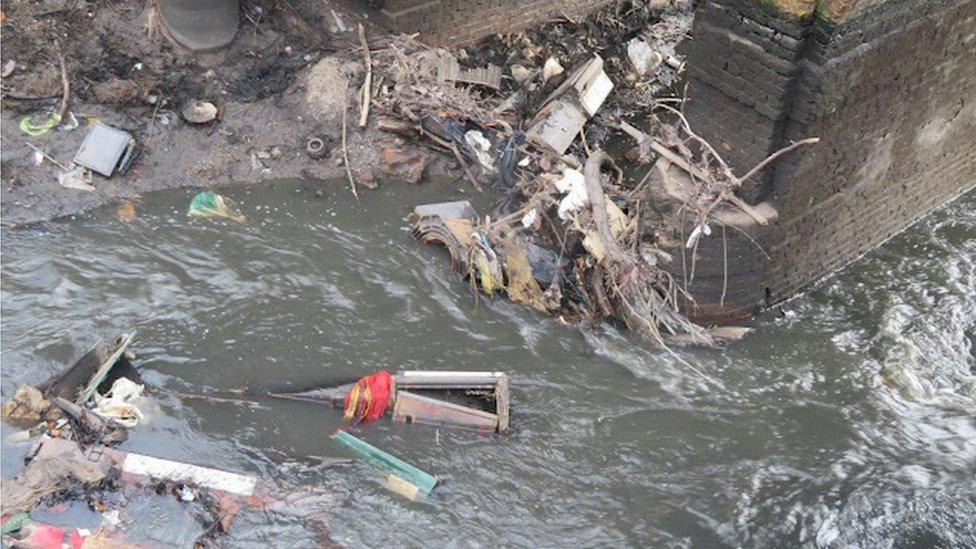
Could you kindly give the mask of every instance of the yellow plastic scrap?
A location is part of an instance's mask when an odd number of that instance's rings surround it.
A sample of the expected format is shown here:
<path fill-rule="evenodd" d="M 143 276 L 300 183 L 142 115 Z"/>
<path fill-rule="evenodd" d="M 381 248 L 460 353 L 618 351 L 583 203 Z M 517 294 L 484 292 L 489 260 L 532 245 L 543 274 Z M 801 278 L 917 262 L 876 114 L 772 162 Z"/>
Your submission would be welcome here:
<path fill-rule="evenodd" d="M 508 283 L 506 288 L 508 296 L 513 301 L 525 303 L 542 313 L 547 311 L 544 292 L 534 278 L 526 249 L 520 242 L 508 247 L 505 256 L 505 264 Z"/>
<path fill-rule="evenodd" d="M 364 416 L 369 409 L 372 399 L 372 393 L 370 387 L 364 383 L 356 383 L 350 391 L 348 403 L 344 409 L 343 417 L 344 421 L 349 421 L 358 415 Z M 363 401 L 362 406 L 359 400 Z"/>
<path fill-rule="evenodd" d="M 482 287 L 488 295 L 492 295 L 497 288 L 500 288 L 501 281 L 497 281 L 499 285 L 496 288 L 496 283 L 492 272 L 492 268 L 485 251 L 478 247 L 472 249 L 472 256 L 473 263 L 478 272 Z"/>

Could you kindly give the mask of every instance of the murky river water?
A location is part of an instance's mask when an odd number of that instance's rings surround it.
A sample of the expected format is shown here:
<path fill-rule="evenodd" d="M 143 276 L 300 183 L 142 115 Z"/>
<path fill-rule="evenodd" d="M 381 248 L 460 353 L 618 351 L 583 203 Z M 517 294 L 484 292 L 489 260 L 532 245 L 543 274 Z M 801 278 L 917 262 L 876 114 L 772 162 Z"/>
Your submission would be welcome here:
<path fill-rule="evenodd" d="M 6 400 L 21 381 L 37 382 L 57 372 L 99 338 L 137 327 L 137 363 L 148 386 L 169 391 L 211 392 L 240 387 L 278 388 L 337 382 L 382 368 L 504 370 L 512 377 L 512 433 L 499 438 L 380 420 L 355 433 L 442 478 L 432 497 L 412 503 L 384 491 L 380 472 L 362 463 L 330 468 L 303 468 L 301 457 L 347 455 L 329 437 L 341 420 L 336 410 L 307 403 L 263 401 L 259 409 L 180 399 L 155 393 L 149 423 L 134 430 L 124 449 L 258 474 L 285 489 L 316 484 L 336 495 L 333 510 L 318 504 L 242 514 L 223 543 L 235 546 L 307 546 L 324 541 L 312 518 L 326 521 L 332 540 L 352 546 L 797 546 L 976 547 L 976 192 L 964 196 L 809 293 L 756 320 L 756 332 L 725 350 L 686 350 L 681 353 L 723 384 L 721 389 L 707 385 L 663 353 L 644 349 L 612 327 L 595 332 L 566 326 L 502 299 L 475 307 L 441 249 L 420 247 L 409 234 L 405 205 L 458 197 L 449 186 L 387 187 L 358 203 L 339 191 L 317 199 L 311 186 L 285 185 L 227 189 L 249 217 L 244 225 L 186 218 L 191 190 L 147 195 L 134 222 L 118 223 L 111 209 L 80 219 L 2 233 L 2 394 Z M 184 544 L 193 537 L 158 519 L 159 508 L 130 500 L 145 539 Z M 3 444 L 3 476 L 16 473 L 27 445 Z"/>

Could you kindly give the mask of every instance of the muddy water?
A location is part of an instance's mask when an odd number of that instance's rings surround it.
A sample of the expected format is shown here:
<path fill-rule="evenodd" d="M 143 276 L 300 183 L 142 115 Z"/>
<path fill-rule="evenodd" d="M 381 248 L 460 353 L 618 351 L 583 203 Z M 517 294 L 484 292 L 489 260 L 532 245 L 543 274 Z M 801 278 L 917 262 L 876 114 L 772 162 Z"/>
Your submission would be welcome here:
<path fill-rule="evenodd" d="M 2 233 L 2 390 L 5 400 L 21 381 L 39 382 L 88 348 L 92 340 L 135 327 L 142 380 L 155 390 L 149 423 L 136 429 L 122 448 L 258 474 L 284 493 L 306 484 L 324 488 L 329 495 L 240 515 L 226 543 L 243 546 L 309 546 L 330 538 L 348 545 L 674 546 L 769 545 L 964 547 L 976 545 L 976 254 L 976 193 L 966 195 L 811 292 L 756 320 L 756 333 L 725 350 L 685 350 L 682 355 L 722 383 L 720 388 L 708 385 L 661 352 L 641 348 L 613 327 L 592 331 L 564 325 L 502 300 L 476 306 L 440 250 L 420 247 L 409 235 L 405 205 L 460 196 L 449 187 L 385 188 L 358 203 L 335 191 L 319 199 L 310 185 L 284 184 L 272 187 L 228 189 L 248 216 L 246 224 L 188 219 L 184 213 L 191 191 L 147 195 L 134 222 L 118 223 L 110 209 L 79 219 Z M 509 371 L 513 389 L 513 433 L 502 438 L 379 421 L 356 434 L 441 477 L 442 484 L 431 497 L 412 503 L 384 491 L 379 472 L 363 464 L 326 468 L 304 466 L 302 457 L 346 455 L 328 438 L 340 419 L 335 410 L 311 404 L 261 400 L 256 408 L 178 399 L 171 392 L 206 393 L 247 386 L 255 390 L 339 382 L 380 368 L 489 369 Z M 193 524 L 161 512 L 172 502 L 146 503 L 137 497 L 129 502 L 140 539 L 187 544 Z M 16 473 L 26 445 L 3 443 L 3 475 Z"/>

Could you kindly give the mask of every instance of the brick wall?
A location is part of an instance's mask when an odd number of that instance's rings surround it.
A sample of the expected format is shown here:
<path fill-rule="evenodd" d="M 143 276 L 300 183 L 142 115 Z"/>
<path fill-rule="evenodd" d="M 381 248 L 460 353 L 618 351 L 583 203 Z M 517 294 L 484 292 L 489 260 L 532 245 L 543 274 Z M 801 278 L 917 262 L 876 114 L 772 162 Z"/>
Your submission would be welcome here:
<path fill-rule="evenodd" d="M 943 203 L 976 185 L 976 0 L 891 0 L 852 4 L 839 24 L 823 17 L 783 17 L 775 24 L 775 10 L 761 3 L 742 10 L 743 2 L 711 1 L 699 6 L 694 27 L 695 45 L 691 51 L 689 115 L 701 134 L 711 141 L 730 144 L 729 159 L 740 173 L 789 141 L 814 135 L 822 141 L 783 158 L 739 193 L 750 201 L 769 201 L 781 214 L 773 225 L 748 231 L 757 243 L 751 250 L 731 241 L 725 243 L 750 256 L 746 272 L 730 272 L 725 307 L 716 309 L 717 288 L 724 275 L 712 266 L 691 287 L 707 320 L 747 313 L 795 294 L 886 240 Z M 720 264 L 722 242 L 714 237 L 701 242 L 698 264 Z M 732 240 L 749 240 L 738 232 Z"/>

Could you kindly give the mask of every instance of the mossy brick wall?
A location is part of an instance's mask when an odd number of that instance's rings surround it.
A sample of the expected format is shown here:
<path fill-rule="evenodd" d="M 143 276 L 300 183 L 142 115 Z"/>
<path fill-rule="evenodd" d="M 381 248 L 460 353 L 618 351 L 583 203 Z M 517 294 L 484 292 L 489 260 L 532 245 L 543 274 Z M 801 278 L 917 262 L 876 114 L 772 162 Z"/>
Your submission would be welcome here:
<path fill-rule="evenodd" d="M 352 0 L 358 9 L 365 8 L 374 20 L 388 29 L 406 33 L 421 32 L 427 42 L 446 44 L 458 44 L 471 42 L 491 34 L 519 31 L 534 24 L 561 17 L 577 17 L 616 0 L 565 0 L 561 1 L 543 0 Z"/>
<path fill-rule="evenodd" d="M 943 203 L 976 186 L 976 0 L 867 0 L 861 1 L 821 0 L 804 13 L 784 12 L 774 0 L 711 0 L 698 5 L 689 60 L 689 118 L 700 135 L 721 146 L 734 169 L 740 174 L 792 140 L 818 136 L 822 141 L 784 157 L 739 191 L 752 202 L 769 201 L 780 213 L 777 221 L 766 227 L 753 227 L 747 231 L 755 243 L 733 230 L 724 243 L 714 236 L 701 242 L 691 289 L 696 298 L 700 318 L 707 321 L 739 316 L 788 298 L 875 247 Z"/>

